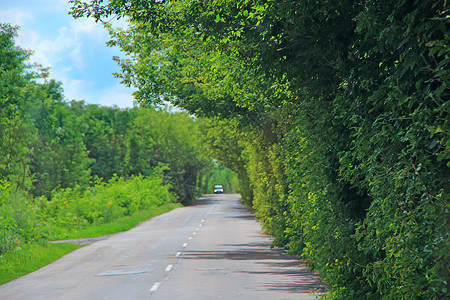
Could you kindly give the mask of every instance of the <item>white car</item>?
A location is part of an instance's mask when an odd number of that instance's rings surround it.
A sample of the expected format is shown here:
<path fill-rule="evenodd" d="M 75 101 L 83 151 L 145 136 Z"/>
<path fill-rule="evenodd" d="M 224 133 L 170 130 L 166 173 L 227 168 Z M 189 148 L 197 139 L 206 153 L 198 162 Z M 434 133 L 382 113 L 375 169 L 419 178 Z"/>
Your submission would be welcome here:
<path fill-rule="evenodd" d="M 214 188 L 214 193 L 222 193 L 224 192 L 223 187 L 222 185 L 215 185 Z"/>

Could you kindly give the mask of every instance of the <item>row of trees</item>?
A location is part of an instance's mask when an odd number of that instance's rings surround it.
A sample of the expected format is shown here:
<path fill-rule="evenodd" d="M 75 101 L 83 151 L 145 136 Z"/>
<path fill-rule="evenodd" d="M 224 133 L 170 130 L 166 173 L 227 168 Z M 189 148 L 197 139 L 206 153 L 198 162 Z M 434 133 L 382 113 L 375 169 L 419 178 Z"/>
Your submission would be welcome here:
<path fill-rule="evenodd" d="M 76 17 L 88 16 L 100 20 L 126 16 L 130 20 L 128 30 L 111 30 L 111 45 L 120 47 L 127 57 L 117 60 L 123 71 L 117 75 L 125 84 L 137 87 L 136 99 L 142 103 L 153 104 L 168 101 L 199 117 L 215 118 L 210 139 L 217 158 L 239 174 L 244 201 L 252 205 L 267 231 L 275 235 L 277 244 L 304 256 L 322 275 L 332 289 L 329 296 L 340 299 L 403 299 L 448 297 L 448 256 L 449 122 L 449 29 L 448 8 L 446 0 L 396 1 L 309 0 L 292 1 L 249 0 L 241 1 L 149 1 L 121 0 L 109 2 L 72 0 L 72 14 Z"/>
<path fill-rule="evenodd" d="M 200 120 L 195 120 L 185 113 L 172 113 L 163 109 L 143 108 L 123 109 L 86 104 L 82 101 L 65 102 L 61 83 L 48 79 L 48 70 L 30 65 L 29 60 L 31 53 L 15 45 L 18 28 L 3 23 L 0 28 L 1 61 L 0 70 L 0 136 L 1 140 L 0 155 L 0 180 L 8 181 L 21 190 L 29 191 L 35 196 L 45 196 L 50 199 L 54 190 L 62 188 L 73 188 L 78 185 L 87 186 L 97 178 L 107 181 L 115 175 L 126 178 L 135 175 L 144 175 L 163 174 L 165 182 L 171 185 L 181 201 L 188 203 L 201 191 L 205 192 L 213 183 L 208 182 L 213 166 L 209 153 L 202 141 L 206 124 Z"/>

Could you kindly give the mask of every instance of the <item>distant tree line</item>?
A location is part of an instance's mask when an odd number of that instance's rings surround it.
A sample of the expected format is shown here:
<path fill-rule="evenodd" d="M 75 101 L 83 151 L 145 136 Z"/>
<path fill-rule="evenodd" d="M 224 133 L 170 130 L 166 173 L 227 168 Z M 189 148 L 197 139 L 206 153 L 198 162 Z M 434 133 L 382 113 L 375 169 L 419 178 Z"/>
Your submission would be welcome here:
<path fill-rule="evenodd" d="M 307 259 L 311 267 L 319 271 L 332 290 L 327 297 L 339 299 L 441 299 L 449 297 L 449 162 L 449 62 L 450 58 L 448 4 L 445 0 L 378 1 L 326 0 L 282 1 L 253 0 L 249 1 L 149 1 L 123 0 L 107 2 L 73 0 L 71 13 L 76 17 L 85 16 L 104 21 L 114 17 L 128 17 L 130 26 L 124 30 L 114 30 L 107 25 L 111 33 L 110 45 L 120 47 L 126 56 L 122 59 L 116 58 L 122 69 L 118 75 L 126 85 L 137 87 L 136 100 L 148 104 L 168 101 L 199 117 L 212 118 L 210 140 L 215 156 L 239 175 L 244 201 L 254 207 L 267 232 L 276 236 L 276 245 L 284 246 Z"/>
<path fill-rule="evenodd" d="M 87 104 L 83 101 L 66 101 L 61 83 L 48 78 L 48 70 L 29 63 L 31 52 L 14 44 L 19 28 L 3 23 L 0 28 L 0 142 L 0 180 L 7 181 L 18 189 L 29 192 L 35 196 L 45 196 L 51 200 L 53 190 L 84 186 L 88 186 L 98 178 L 106 182 L 116 175 L 125 178 L 135 175 L 145 175 L 162 174 L 165 183 L 169 184 L 182 202 L 188 203 L 201 192 L 206 192 L 210 185 L 208 181 L 213 169 L 213 163 L 208 151 L 203 142 L 203 134 L 207 126 L 200 120 L 195 120 L 186 113 L 150 108 L 137 108 L 124 109 Z"/>

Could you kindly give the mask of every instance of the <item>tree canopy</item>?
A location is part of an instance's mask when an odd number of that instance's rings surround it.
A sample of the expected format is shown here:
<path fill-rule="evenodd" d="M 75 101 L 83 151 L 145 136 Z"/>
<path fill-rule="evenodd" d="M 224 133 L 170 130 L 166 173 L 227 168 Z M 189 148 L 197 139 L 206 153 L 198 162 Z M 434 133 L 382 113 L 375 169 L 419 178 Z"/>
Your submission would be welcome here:
<path fill-rule="evenodd" d="M 337 1 L 315 0 L 293 1 L 250 0 L 240 1 L 152 1 L 122 0 L 106 2 L 96 0 L 88 2 L 73 0 L 71 13 L 75 17 L 88 16 L 98 21 L 126 17 L 129 21 L 129 29 L 111 31 L 111 45 L 121 47 L 126 57 L 116 58 L 123 71 L 118 76 L 125 84 L 137 87 L 136 97 L 143 105 L 168 101 L 199 117 L 226 119 L 232 126 L 223 130 L 229 140 L 239 146 L 230 165 L 245 170 L 253 205 L 266 230 L 276 236 L 276 243 L 304 256 L 321 273 L 332 289 L 330 296 L 337 298 L 448 298 L 448 258 L 449 122 L 449 27 L 447 1 Z M 228 150 L 225 142 L 215 149 Z"/>

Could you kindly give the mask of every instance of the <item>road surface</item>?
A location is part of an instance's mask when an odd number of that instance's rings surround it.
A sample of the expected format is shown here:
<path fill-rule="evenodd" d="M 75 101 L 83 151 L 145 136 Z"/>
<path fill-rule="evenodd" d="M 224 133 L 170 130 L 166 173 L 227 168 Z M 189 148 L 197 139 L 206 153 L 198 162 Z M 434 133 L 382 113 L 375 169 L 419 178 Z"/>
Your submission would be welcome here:
<path fill-rule="evenodd" d="M 281 249 L 270 249 L 271 237 L 263 234 L 251 211 L 239 203 L 239 194 L 220 194 L 218 195 L 207 195 L 197 200 L 196 205 L 177 209 L 142 223 L 132 230 L 114 235 L 79 249 L 51 264 L 21 278 L 0 286 L 0 299 L 129 299 L 162 299 L 166 300 L 215 299 L 315 299 L 315 295 L 309 295 L 312 290 L 321 288 L 318 277 L 308 271 L 304 264 L 293 256 L 287 256 Z"/>

